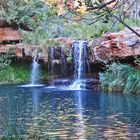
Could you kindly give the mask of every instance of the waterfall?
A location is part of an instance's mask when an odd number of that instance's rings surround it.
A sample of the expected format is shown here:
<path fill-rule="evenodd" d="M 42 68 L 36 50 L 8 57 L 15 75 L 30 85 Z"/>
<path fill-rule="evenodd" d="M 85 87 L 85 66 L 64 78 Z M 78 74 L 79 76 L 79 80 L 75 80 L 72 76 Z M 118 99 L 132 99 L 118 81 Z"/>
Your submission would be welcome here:
<path fill-rule="evenodd" d="M 85 76 L 86 65 L 87 53 L 86 48 L 87 50 L 87 42 L 85 41 L 76 41 L 78 42 L 74 42 L 72 46 L 73 52 L 74 68 L 74 78 L 79 80 Z"/>
<path fill-rule="evenodd" d="M 83 41 L 74 41 L 72 45 L 71 54 L 73 62 L 74 79 L 73 80 L 63 79 L 59 79 L 53 78 L 53 80 L 51 82 L 51 86 L 49 88 L 59 87 L 64 88 L 66 90 L 78 90 L 85 89 L 86 87 L 86 82 L 87 82 L 86 78 L 86 74 L 87 70 L 89 67 L 87 51 L 87 41 L 81 40 Z M 55 68 L 54 63 L 56 60 L 56 58 L 60 60 L 61 64 L 61 68 L 60 68 L 63 78 L 66 77 L 67 73 L 66 73 L 68 69 L 66 60 L 65 51 L 64 52 L 65 46 L 62 45 L 62 46 L 58 48 L 58 51 L 61 53 L 53 54 L 57 51 L 56 50 L 54 47 L 50 47 L 49 50 L 49 63 L 51 75 L 53 76 L 57 73 Z M 59 71 L 59 69 L 56 70 Z"/>
<path fill-rule="evenodd" d="M 85 41 L 75 41 L 72 46 L 73 61 L 74 67 L 74 81 L 72 85 L 70 85 L 70 89 L 74 89 L 78 90 L 81 89 L 81 86 L 85 86 L 85 79 L 84 81 L 86 71 L 87 61 L 88 60 L 87 57 L 87 42 Z"/>
<path fill-rule="evenodd" d="M 36 55 L 33 60 L 32 63 L 32 67 L 30 79 L 30 85 L 34 85 L 38 84 L 39 80 L 39 72 L 40 74 L 39 69 L 40 65 L 39 64 L 37 61 L 38 57 L 38 55 Z"/>
<path fill-rule="evenodd" d="M 63 77 L 66 77 L 67 73 L 67 64 L 64 50 L 65 46 L 62 45 L 61 48 L 61 65 L 62 67 L 61 72 Z"/>
<path fill-rule="evenodd" d="M 49 58 L 50 62 L 50 68 L 51 76 L 54 76 L 54 47 L 50 47 L 49 50 L 50 60 Z"/>

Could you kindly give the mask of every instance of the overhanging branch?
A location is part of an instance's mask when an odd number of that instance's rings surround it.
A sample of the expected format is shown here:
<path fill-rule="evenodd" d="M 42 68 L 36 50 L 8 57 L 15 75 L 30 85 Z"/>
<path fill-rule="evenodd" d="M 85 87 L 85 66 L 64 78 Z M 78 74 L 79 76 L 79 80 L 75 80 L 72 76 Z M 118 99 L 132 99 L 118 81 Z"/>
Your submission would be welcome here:
<path fill-rule="evenodd" d="M 99 6 L 94 6 L 86 9 L 89 10 L 93 10 L 105 8 L 106 6 L 113 3 L 114 2 L 116 2 L 116 0 L 111 0 L 105 3 L 100 4 Z"/>
<path fill-rule="evenodd" d="M 126 27 L 139 37 L 140 37 L 140 34 L 137 32 L 132 28 L 124 22 L 123 21 L 123 20 L 119 18 L 115 15 L 111 15 L 116 19 Z"/>

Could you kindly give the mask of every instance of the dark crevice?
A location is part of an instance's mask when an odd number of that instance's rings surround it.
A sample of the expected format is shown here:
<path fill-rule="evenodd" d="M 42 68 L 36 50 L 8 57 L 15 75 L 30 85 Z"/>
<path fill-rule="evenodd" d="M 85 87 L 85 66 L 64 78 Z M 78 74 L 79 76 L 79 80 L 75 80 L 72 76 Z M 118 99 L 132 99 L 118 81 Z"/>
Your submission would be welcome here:
<path fill-rule="evenodd" d="M 6 45 L 10 44 L 15 45 L 18 43 L 21 43 L 23 41 L 19 40 L 11 40 L 5 41 L 5 40 L 1 42 L 0 41 L 0 45 Z"/>

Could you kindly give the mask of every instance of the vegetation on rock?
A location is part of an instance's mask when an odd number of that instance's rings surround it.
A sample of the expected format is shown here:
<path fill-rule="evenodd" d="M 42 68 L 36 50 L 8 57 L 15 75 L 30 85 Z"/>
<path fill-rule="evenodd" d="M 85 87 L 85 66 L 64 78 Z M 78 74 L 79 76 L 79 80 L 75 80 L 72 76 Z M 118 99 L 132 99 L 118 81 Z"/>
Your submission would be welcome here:
<path fill-rule="evenodd" d="M 18 64 L 15 64 L 11 63 L 13 58 L 11 55 L 7 54 L 1 54 L 0 57 L 0 84 L 14 84 L 29 83 L 30 76 L 31 70 L 31 69 L 30 65 L 25 64 L 21 64 L 23 63 L 16 65 Z M 40 76 L 40 80 L 48 80 L 49 76 L 49 74 L 44 70 L 43 69 Z"/>
<path fill-rule="evenodd" d="M 106 71 L 102 73 L 100 73 L 100 80 L 102 88 L 107 91 L 116 91 L 120 92 L 123 91 L 123 93 L 134 94 L 140 94 L 140 73 L 139 69 L 135 69 L 135 68 L 126 64 L 114 63 L 110 64 L 112 65 L 108 65 Z"/>

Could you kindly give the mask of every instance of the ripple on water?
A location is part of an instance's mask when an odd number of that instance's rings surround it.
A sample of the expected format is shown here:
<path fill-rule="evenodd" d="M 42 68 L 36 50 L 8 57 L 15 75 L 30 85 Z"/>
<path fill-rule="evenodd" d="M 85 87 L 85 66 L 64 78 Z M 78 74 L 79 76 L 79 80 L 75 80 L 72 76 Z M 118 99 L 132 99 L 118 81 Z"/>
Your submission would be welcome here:
<path fill-rule="evenodd" d="M 48 90 L 45 86 L 38 89 L 39 88 L 28 88 L 22 92 L 21 92 L 23 88 L 12 86 L 8 87 L 0 88 L 0 136 L 9 134 L 11 129 L 14 134 L 20 133 L 20 139 L 35 139 L 36 136 L 39 139 L 43 139 L 48 138 L 53 139 L 86 140 L 99 139 L 116 140 L 120 139 L 125 140 L 135 140 L 139 139 L 140 123 L 135 124 L 131 119 L 133 113 L 133 119 L 137 117 L 137 110 L 139 111 L 140 100 L 136 100 L 139 97 L 130 97 L 135 99 L 130 101 L 128 96 L 116 94 L 97 93 L 93 91 L 65 91 L 54 89 Z M 135 104 L 131 101 L 137 102 Z"/>

